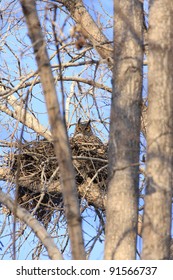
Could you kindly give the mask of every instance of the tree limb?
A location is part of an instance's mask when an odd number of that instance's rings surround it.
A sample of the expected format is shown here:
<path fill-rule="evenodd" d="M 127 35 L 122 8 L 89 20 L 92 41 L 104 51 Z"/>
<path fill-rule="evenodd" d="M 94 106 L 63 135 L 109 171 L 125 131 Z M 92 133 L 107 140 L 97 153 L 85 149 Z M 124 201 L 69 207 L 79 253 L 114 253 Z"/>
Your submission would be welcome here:
<path fill-rule="evenodd" d="M 49 236 L 45 228 L 25 209 L 19 206 L 17 206 L 16 211 L 16 215 L 20 220 L 24 222 L 30 227 L 40 240 L 46 248 L 48 252 L 49 256 L 52 260 L 61 260 L 63 259 L 53 240 L 50 235 Z M 12 213 L 14 209 L 14 202 L 11 197 L 0 190 L 0 202 L 6 206 Z"/>
<path fill-rule="evenodd" d="M 67 0 L 63 0 L 61 1 L 54 1 L 57 2 L 62 3 L 67 9 L 72 17 L 78 25 L 81 33 L 91 42 L 93 46 L 99 54 L 105 61 L 111 70 L 112 70 L 113 62 L 112 58 L 113 56 L 113 48 L 106 37 L 94 21 L 91 16 L 86 9 L 82 1 L 80 0 L 73 0 L 69 1 Z"/>

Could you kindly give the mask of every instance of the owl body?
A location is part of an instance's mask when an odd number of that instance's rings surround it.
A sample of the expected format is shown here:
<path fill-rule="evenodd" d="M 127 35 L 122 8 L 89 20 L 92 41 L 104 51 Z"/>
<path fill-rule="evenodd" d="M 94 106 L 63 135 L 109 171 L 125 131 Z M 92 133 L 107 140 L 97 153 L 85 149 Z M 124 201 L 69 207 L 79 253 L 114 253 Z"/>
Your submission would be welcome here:
<path fill-rule="evenodd" d="M 80 118 L 75 129 L 74 135 L 70 140 L 72 150 L 73 162 L 76 172 L 76 180 L 78 184 L 82 184 L 83 182 L 87 182 L 91 179 L 95 183 L 99 184 L 100 187 L 106 189 L 106 182 L 105 182 L 107 174 L 106 168 L 102 171 L 103 163 L 96 159 L 103 159 L 103 160 L 107 159 L 107 148 L 97 136 L 93 132 L 91 127 L 90 120 L 86 122 L 81 122 Z M 101 172 L 100 170 L 101 167 Z"/>

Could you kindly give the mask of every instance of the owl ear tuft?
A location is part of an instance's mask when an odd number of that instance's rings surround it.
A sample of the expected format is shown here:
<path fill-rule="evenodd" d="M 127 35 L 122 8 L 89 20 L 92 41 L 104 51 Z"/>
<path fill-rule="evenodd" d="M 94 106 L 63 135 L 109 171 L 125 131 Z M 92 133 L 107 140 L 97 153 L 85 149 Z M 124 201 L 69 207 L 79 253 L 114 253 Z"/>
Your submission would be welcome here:
<path fill-rule="evenodd" d="M 90 119 L 87 123 L 87 126 L 89 126 L 91 121 Z"/>
<path fill-rule="evenodd" d="M 78 126 L 80 124 L 81 120 L 81 118 L 79 118 L 78 122 Z"/>

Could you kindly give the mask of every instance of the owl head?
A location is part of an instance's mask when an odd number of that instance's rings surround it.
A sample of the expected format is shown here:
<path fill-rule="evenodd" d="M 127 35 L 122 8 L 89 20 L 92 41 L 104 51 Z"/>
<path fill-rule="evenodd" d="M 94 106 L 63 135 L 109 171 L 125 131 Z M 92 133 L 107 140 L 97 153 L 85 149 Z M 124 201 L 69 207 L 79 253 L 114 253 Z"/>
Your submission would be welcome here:
<path fill-rule="evenodd" d="M 93 134 L 90 122 L 91 122 L 90 120 L 86 122 L 81 122 L 81 117 L 78 121 L 78 122 L 75 129 L 74 136 L 74 137 L 79 136 L 92 136 Z"/>

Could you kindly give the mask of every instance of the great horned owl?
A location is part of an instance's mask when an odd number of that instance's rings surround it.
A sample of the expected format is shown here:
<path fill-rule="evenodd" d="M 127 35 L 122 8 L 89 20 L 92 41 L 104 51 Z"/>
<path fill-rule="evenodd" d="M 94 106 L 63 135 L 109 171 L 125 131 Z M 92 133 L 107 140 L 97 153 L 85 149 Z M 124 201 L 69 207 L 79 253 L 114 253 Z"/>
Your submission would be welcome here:
<path fill-rule="evenodd" d="M 75 168 L 76 172 L 76 180 L 78 184 L 85 182 L 91 179 L 95 183 L 99 184 L 100 188 L 101 187 L 107 188 L 106 187 L 105 179 L 107 175 L 107 171 L 106 167 L 102 169 L 103 165 L 103 162 L 96 159 L 107 160 L 107 146 L 103 144 L 101 140 L 93 133 L 91 126 L 91 121 L 83 122 L 79 119 L 75 129 L 74 135 L 70 141 L 72 150 L 73 160 L 73 164 Z M 100 170 L 101 167 L 101 172 Z"/>
<path fill-rule="evenodd" d="M 74 135 L 75 139 L 77 137 L 85 137 L 85 136 L 89 137 L 94 135 L 92 131 L 91 124 L 90 125 L 90 120 L 86 122 L 81 123 L 81 117 L 78 121 L 78 122 L 75 129 Z"/>
<path fill-rule="evenodd" d="M 76 126 L 74 134 L 73 139 L 77 140 L 79 142 L 84 141 L 86 143 L 92 143 L 98 145 L 98 144 L 102 144 L 102 142 L 97 136 L 93 134 L 90 122 L 91 122 L 90 120 L 86 122 L 81 122 L 81 118 L 80 118 Z"/>

